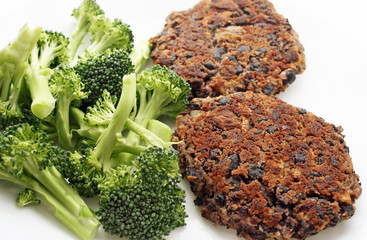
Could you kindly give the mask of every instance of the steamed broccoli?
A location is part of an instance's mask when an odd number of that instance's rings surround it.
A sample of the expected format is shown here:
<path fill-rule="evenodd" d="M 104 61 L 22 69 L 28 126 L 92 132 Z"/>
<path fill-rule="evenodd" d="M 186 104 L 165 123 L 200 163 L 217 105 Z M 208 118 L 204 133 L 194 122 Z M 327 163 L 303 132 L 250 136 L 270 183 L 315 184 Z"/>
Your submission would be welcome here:
<path fill-rule="evenodd" d="M 108 90 L 111 95 L 115 98 L 120 97 L 122 86 L 122 78 L 133 71 L 133 66 L 127 52 L 122 49 L 117 49 L 113 50 L 107 50 L 98 54 L 92 55 L 90 57 L 80 60 L 74 68 L 78 74 L 85 87 L 88 92 L 88 98 L 83 100 L 83 105 L 85 109 L 88 106 L 92 106 L 102 94 L 104 90 Z"/>
<path fill-rule="evenodd" d="M 32 50 L 35 46 L 40 36 L 42 29 L 40 28 L 31 29 L 26 25 L 20 30 L 16 39 L 0 51 L 0 130 L 1 130 L 7 127 L 23 121 L 28 121 L 33 122 L 34 120 L 33 114 L 26 110 L 24 111 L 30 103 L 30 98 L 24 80 L 24 76 L 27 66 L 27 60 Z"/>
<path fill-rule="evenodd" d="M 111 20 L 105 16 L 103 11 L 95 0 L 84 0 L 79 7 L 73 10 L 73 15 L 77 21 L 77 22 L 71 35 L 70 42 L 70 54 L 72 61 L 71 66 L 73 66 L 81 59 L 96 55 L 107 50 L 120 49 L 124 50 L 129 53 L 131 52 L 133 45 L 133 35 L 130 26 L 117 19 Z M 87 34 L 91 36 L 90 42 L 86 45 L 86 50 L 77 56 L 77 52 Z"/>
<path fill-rule="evenodd" d="M 96 17 L 100 15 L 104 15 L 104 12 L 96 2 L 95 0 L 84 0 L 79 7 L 73 10 L 72 15 L 77 21 L 70 38 L 70 59 L 74 60 L 77 52 L 82 43 L 82 42 L 85 37 L 89 32 L 89 28 Z"/>
<path fill-rule="evenodd" d="M 31 93 L 32 101 L 31 109 L 34 115 L 41 119 L 43 119 L 49 115 L 55 108 L 55 100 L 51 93 L 49 86 L 49 80 L 51 77 L 54 68 L 61 64 L 69 64 L 69 52 L 68 48 L 69 40 L 61 33 L 47 31 L 43 31 L 36 45 L 31 52 L 28 60 L 29 64 L 26 70 L 26 76 L 28 87 Z"/>
<path fill-rule="evenodd" d="M 141 126 L 129 118 L 131 111 L 135 105 L 136 89 L 135 73 L 125 76 L 119 103 L 115 106 L 117 100 L 111 97 L 106 90 L 94 108 L 89 108 L 86 114 L 76 108 L 71 109 L 72 115 L 81 126 L 80 131 L 76 130 L 79 134 L 89 136 L 91 142 L 95 142 L 95 145 L 83 141 L 79 156 L 64 169 L 70 168 L 68 180 L 72 185 L 78 189 L 80 194 L 88 196 L 98 194 L 100 201 L 100 206 L 98 213 L 105 230 L 110 233 L 131 239 L 161 239 L 177 227 L 184 225 L 184 220 L 186 216 L 183 203 L 185 198 L 184 192 L 179 187 L 180 176 L 178 162 L 178 152 L 168 149 L 169 144 L 147 129 Z M 122 135 L 123 130 L 133 131 L 145 141 L 138 145 Z M 124 159 L 124 152 L 138 157 L 132 160 Z M 129 152 L 132 148 L 138 149 L 142 148 L 135 153 Z M 80 163 L 88 158 L 86 166 Z"/>
<path fill-rule="evenodd" d="M 28 188 L 26 188 L 26 189 L 18 194 L 16 201 L 19 207 L 24 207 L 30 204 L 40 204 L 41 202 L 37 197 L 35 192 L 32 190 Z"/>
<path fill-rule="evenodd" d="M 178 163 L 178 153 L 169 149 L 170 134 L 161 134 L 164 140 L 148 129 L 130 118 L 136 114 L 132 110 L 136 101 L 136 87 L 135 74 L 131 74 L 125 77 L 119 102 L 115 108 L 116 99 L 112 97 L 105 91 L 102 98 L 98 101 L 95 107 L 88 109 L 86 114 L 76 108 L 71 109 L 72 115 L 81 128 L 73 130 L 83 136 L 89 138 L 95 145 L 90 144 L 88 148 L 81 148 L 89 150 L 84 152 L 68 166 L 73 176 L 68 177 L 70 183 L 78 189 L 79 193 L 88 196 L 98 193 L 100 200 L 100 207 L 98 214 L 107 232 L 131 239 L 161 239 L 177 227 L 184 225 L 184 220 L 186 216 L 184 206 L 184 193 L 177 185 L 180 179 Z M 134 142 L 128 137 L 123 136 L 123 131 L 134 132 L 139 138 L 139 143 Z M 152 125 L 162 130 L 172 132 L 170 128 L 162 124 L 153 121 Z M 82 168 L 81 161 L 88 158 L 87 168 Z M 151 123 L 154 119 L 150 119 L 147 124 Z M 79 172 L 73 169 L 84 169 Z M 100 171 L 96 166 L 101 167 Z"/>
<path fill-rule="evenodd" d="M 100 15 L 95 17 L 94 21 L 92 22 L 89 30 L 92 36 L 91 40 L 91 44 L 87 48 L 86 52 L 92 54 L 104 51 L 108 49 L 113 49 L 117 48 L 119 49 L 123 49 L 128 52 L 131 52 L 133 45 L 133 35 L 129 25 L 125 24 L 121 20 L 117 19 L 111 20 L 103 15 Z"/>
<path fill-rule="evenodd" d="M 142 70 L 146 63 L 150 58 L 151 48 L 152 46 L 148 40 L 142 40 L 133 48 L 129 56 L 135 68 L 135 73 L 138 74 Z"/>
<path fill-rule="evenodd" d="M 131 94 L 131 92 L 137 92 L 135 88 L 136 84 L 135 74 L 131 74 L 124 77 L 122 92 L 120 98 L 120 103 L 116 108 L 114 115 L 107 126 L 101 128 L 98 136 L 91 135 L 91 140 L 95 140 L 94 145 L 84 141 L 80 149 L 80 151 L 73 155 L 73 158 L 67 159 L 69 161 L 62 161 L 58 162 L 57 166 L 63 174 L 82 196 L 90 197 L 96 194 L 95 183 L 96 177 L 112 170 L 110 159 L 114 151 L 114 147 L 118 140 L 118 137 L 121 133 L 128 117 L 135 103 L 136 94 Z M 76 108 L 73 108 L 72 115 L 82 129 L 84 123 L 84 113 L 80 110 Z M 89 131 L 93 133 L 93 126 L 91 126 Z"/>
<path fill-rule="evenodd" d="M 22 187 L 28 188 L 37 193 L 37 195 L 55 216 L 67 226 L 81 239 L 92 239 L 95 235 L 100 224 L 94 213 L 88 207 L 75 191 L 71 188 L 54 166 L 52 163 L 58 159 L 64 159 L 68 156 L 65 151 L 49 142 L 45 133 L 39 129 L 26 123 L 15 125 L 16 126 L 9 127 L 0 134 L 0 179 L 14 183 Z"/>
<path fill-rule="evenodd" d="M 133 240 L 149 240 L 162 239 L 174 229 L 181 226 L 185 225 L 184 219 L 187 217 L 183 203 L 185 200 L 185 193 L 178 185 L 180 178 L 177 153 L 160 148 L 150 148 L 141 154 L 132 165 L 122 165 L 118 168 L 100 184 L 100 207 L 97 213 L 106 232 Z"/>
<path fill-rule="evenodd" d="M 98 194 L 98 180 L 102 177 L 101 170 L 101 166 L 98 161 L 93 154 L 93 149 L 94 145 L 91 141 L 83 140 L 80 145 L 79 151 L 69 152 L 67 159 L 60 159 L 60 161 L 55 162 L 55 165 L 62 175 L 67 178 L 69 183 L 77 190 L 80 195 L 89 198 L 94 196 Z"/>
<path fill-rule="evenodd" d="M 171 70 L 164 66 L 156 65 L 150 69 L 146 69 L 137 76 L 137 95 L 138 101 L 137 106 L 137 110 L 131 118 L 136 123 L 145 128 L 147 128 L 152 121 L 162 116 L 168 116 L 174 118 L 187 107 L 189 94 L 191 90 L 190 85 L 181 77 Z M 139 135 L 133 132 L 129 132 L 127 139 L 139 145 L 142 139 Z M 134 157 L 127 154 L 123 157 L 130 159 Z M 160 128 L 159 131 L 163 131 Z"/>
<path fill-rule="evenodd" d="M 71 105 L 76 106 L 80 106 L 82 100 L 88 97 L 87 93 L 84 90 L 84 86 L 79 77 L 73 69 L 69 67 L 64 66 L 60 66 L 54 70 L 54 72 L 50 80 L 50 86 L 51 92 L 56 99 L 55 126 L 57 131 L 58 137 L 58 142 L 63 149 L 70 150 L 74 149 L 72 142 L 72 135 L 70 129 L 69 110 Z"/>
<path fill-rule="evenodd" d="M 181 112 L 186 109 L 188 102 L 188 96 L 191 90 L 190 85 L 181 77 L 171 70 L 164 66 L 156 65 L 149 69 L 145 70 L 138 75 L 137 80 L 137 91 L 139 102 L 138 111 L 133 120 L 146 127 L 150 119 L 157 119 L 158 117 L 166 115 L 174 118 Z"/>

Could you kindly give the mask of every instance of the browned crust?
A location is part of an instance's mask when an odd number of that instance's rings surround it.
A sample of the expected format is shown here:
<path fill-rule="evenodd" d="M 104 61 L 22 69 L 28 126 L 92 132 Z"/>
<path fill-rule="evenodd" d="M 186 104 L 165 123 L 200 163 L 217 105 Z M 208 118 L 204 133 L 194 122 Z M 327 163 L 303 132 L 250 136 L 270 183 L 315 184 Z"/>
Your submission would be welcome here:
<path fill-rule="evenodd" d="M 201 206 L 201 212 L 204 217 L 214 222 L 237 230 L 238 235 L 247 239 L 288 239 L 292 237 L 303 239 L 354 215 L 354 203 L 361 193 L 359 178 L 354 172 L 350 155 L 342 134 L 342 128 L 328 123 L 311 113 L 268 96 L 251 92 L 244 92 L 215 98 L 193 99 L 190 105 L 190 109 L 179 116 L 176 123 L 174 141 L 183 141 L 176 146 L 179 151 L 182 170 L 197 197 L 195 203 Z"/>
<path fill-rule="evenodd" d="M 304 49 L 299 41 L 296 33 L 292 28 L 287 19 L 276 12 L 272 4 L 265 0 L 203 0 L 190 10 L 171 13 L 167 18 L 166 24 L 162 32 L 152 39 L 153 49 L 151 56 L 155 64 L 159 64 L 168 66 L 189 82 L 192 87 L 193 97 L 219 96 L 240 91 L 247 91 L 262 92 L 268 95 L 273 95 L 282 91 L 295 80 L 296 74 L 303 72 L 305 65 Z"/>

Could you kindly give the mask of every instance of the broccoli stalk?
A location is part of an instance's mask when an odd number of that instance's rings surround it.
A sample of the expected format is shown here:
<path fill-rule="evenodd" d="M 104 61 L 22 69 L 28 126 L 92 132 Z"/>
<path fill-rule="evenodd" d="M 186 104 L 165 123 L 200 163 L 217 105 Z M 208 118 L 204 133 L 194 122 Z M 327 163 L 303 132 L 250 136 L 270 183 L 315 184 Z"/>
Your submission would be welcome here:
<path fill-rule="evenodd" d="M 54 146 L 47 139 L 46 133 L 28 124 L 27 123 L 16 125 L 8 128 L 0 134 L 0 179 L 12 182 L 26 188 L 33 190 L 40 197 L 42 201 L 56 217 L 72 230 L 80 239 L 92 239 L 95 235 L 100 224 L 97 218 L 80 197 L 68 184 L 53 165 L 53 161 L 60 158 L 64 159 L 68 155 L 61 149 Z"/>
<path fill-rule="evenodd" d="M 72 130 L 81 136 L 92 140 L 97 141 L 110 123 L 116 111 L 115 104 L 117 100 L 111 96 L 109 92 L 105 90 L 94 106 L 88 108 L 86 113 L 77 108 L 71 108 L 71 114 L 73 118 L 78 124 L 80 128 Z M 161 122 L 151 123 L 150 125 L 157 129 L 150 130 L 141 126 L 135 122 L 128 118 L 124 126 L 124 129 L 131 130 L 143 138 L 149 146 L 153 146 L 167 148 L 172 144 L 170 142 L 172 134 L 172 130 L 168 126 Z M 147 150 L 145 146 L 137 145 L 133 142 L 123 137 L 118 134 L 117 139 L 117 143 L 115 144 L 114 153 L 125 152 L 135 155 L 139 155 L 142 151 Z"/>
<path fill-rule="evenodd" d="M 75 26 L 72 32 L 70 40 L 70 58 L 74 62 L 75 57 L 78 50 L 83 40 L 89 31 L 91 24 L 94 20 L 94 18 L 100 15 L 104 15 L 104 12 L 96 2 L 95 0 L 84 0 L 79 7 L 73 10 L 72 15 L 77 21 Z"/>
<path fill-rule="evenodd" d="M 98 186 L 99 179 L 112 170 L 111 159 L 126 121 L 131 111 L 135 104 L 136 99 L 136 95 L 130 92 L 136 92 L 136 77 L 134 73 L 123 77 L 123 87 L 119 103 L 108 125 L 103 127 L 90 125 L 84 120 L 85 114 L 80 110 L 74 107 L 71 108 L 71 114 L 76 122 L 79 124 L 79 129 L 74 130 L 80 134 L 84 134 L 92 140 L 92 143 L 83 140 L 79 152 L 75 152 L 73 158 L 67 159 L 70 161 L 59 161 L 57 166 L 62 172 L 64 176 L 77 190 L 80 194 L 87 197 L 91 197 L 98 193 L 97 185 Z M 135 147 L 121 142 L 120 146 L 122 145 L 124 150 L 130 150 L 134 153 L 136 151 Z M 108 95 L 105 99 L 113 100 Z M 100 102 L 100 106 L 105 104 Z"/>
<path fill-rule="evenodd" d="M 77 52 L 87 34 L 91 35 L 91 41 L 85 52 L 77 56 L 80 58 L 96 55 L 107 50 L 120 49 L 124 50 L 129 53 L 131 52 L 133 45 L 133 35 L 129 25 L 121 22 L 121 20 L 115 19 L 112 21 L 104 15 L 103 11 L 95 0 L 84 0 L 78 8 L 74 9 L 72 14 L 75 18 L 77 22 L 71 35 L 70 44 L 70 54 L 72 61 L 70 66 L 75 66 L 80 59 L 76 58 Z"/>
<path fill-rule="evenodd" d="M 33 48 L 29 58 L 29 65 L 26 71 L 27 83 L 31 94 L 32 100 L 31 110 L 34 115 L 41 119 L 43 119 L 49 115 L 55 108 L 55 100 L 49 88 L 49 80 L 53 72 L 53 68 L 61 64 L 69 63 L 68 47 L 69 41 L 63 34 L 49 31 L 45 31 L 41 33 L 40 38 L 37 43 L 36 47 Z"/>
<path fill-rule="evenodd" d="M 30 29 L 26 24 L 19 32 L 17 38 L 6 47 L 0 51 L 0 121 L 1 129 L 5 128 L 17 121 L 26 117 L 22 111 L 23 105 L 22 103 L 25 102 L 28 97 L 24 90 L 24 76 L 27 66 L 27 60 L 32 50 L 35 46 L 40 36 L 42 29 L 40 28 Z M 21 98 L 25 101 L 20 101 Z"/>
<path fill-rule="evenodd" d="M 117 138 L 112 136 L 116 136 L 120 135 L 130 114 L 130 113 L 134 106 L 136 101 L 136 94 L 131 94 L 136 92 L 136 74 L 131 74 L 123 77 L 123 87 L 119 103 L 117 106 L 112 118 L 106 129 L 102 134 L 98 140 L 96 148 L 94 150 L 95 155 L 99 160 L 103 168 L 103 172 L 108 172 L 111 170 L 110 159 L 113 152 L 113 148 L 117 142 Z"/>
<path fill-rule="evenodd" d="M 146 63 L 150 58 L 151 48 L 152 46 L 148 40 L 142 40 L 135 46 L 129 56 L 135 68 L 135 73 L 138 74 L 142 70 Z"/>
<path fill-rule="evenodd" d="M 82 99 L 87 98 L 87 93 L 83 92 L 84 86 L 80 80 L 79 76 L 75 72 L 72 68 L 70 68 L 63 66 L 58 67 L 54 72 L 50 80 L 51 93 L 52 92 L 56 99 L 56 115 L 55 124 L 58 136 L 58 142 L 61 147 L 67 150 L 73 150 L 74 148 L 72 142 L 72 134 L 70 130 L 69 110 L 71 105 L 80 106 Z"/>

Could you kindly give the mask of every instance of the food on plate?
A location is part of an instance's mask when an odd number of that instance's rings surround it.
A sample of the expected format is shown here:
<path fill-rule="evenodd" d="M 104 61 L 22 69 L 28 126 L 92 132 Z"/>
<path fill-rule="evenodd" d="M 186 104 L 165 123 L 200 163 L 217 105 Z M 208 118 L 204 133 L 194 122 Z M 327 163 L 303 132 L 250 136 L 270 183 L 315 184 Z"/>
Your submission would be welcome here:
<path fill-rule="evenodd" d="M 167 66 L 186 79 L 191 84 L 193 97 L 217 96 L 247 90 L 264 93 L 268 95 L 274 95 L 282 91 L 295 80 L 297 74 L 302 73 L 305 68 L 305 62 L 304 49 L 299 40 L 297 35 L 286 18 L 276 12 L 272 4 L 265 0 L 203 0 L 191 9 L 184 11 L 171 13 L 167 18 L 165 27 L 157 36 L 151 39 L 153 50 L 151 56 L 155 64 L 159 64 Z"/>
<path fill-rule="evenodd" d="M 303 109 L 292 106 L 276 98 L 248 91 L 214 98 L 194 98 L 189 105 L 190 109 L 182 113 L 177 119 L 175 128 L 174 141 L 179 142 L 175 147 L 180 153 L 180 162 L 183 172 L 197 197 L 195 203 L 200 206 L 202 216 L 214 222 L 237 230 L 238 236 L 248 239 L 287 239 L 292 238 L 303 239 L 351 217 L 355 212 L 354 202 L 362 194 L 358 175 L 354 172 L 351 158 L 342 133 L 342 128 L 326 122 L 322 119 Z"/>

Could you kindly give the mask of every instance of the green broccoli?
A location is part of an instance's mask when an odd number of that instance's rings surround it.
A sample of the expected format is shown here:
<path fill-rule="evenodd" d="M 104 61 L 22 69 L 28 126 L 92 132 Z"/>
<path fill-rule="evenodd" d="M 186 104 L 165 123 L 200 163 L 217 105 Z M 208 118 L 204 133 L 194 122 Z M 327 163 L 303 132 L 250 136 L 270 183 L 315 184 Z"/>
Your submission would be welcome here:
<path fill-rule="evenodd" d="M 188 100 L 188 96 L 191 90 L 190 85 L 181 77 L 171 70 L 164 66 L 159 65 L 155 65 L 150 69 L 146 69 L 137 76 L 137 91 L 139 102 L 138 111 L 133 120 L 146 127 L 150 119 L 156 119 L 161 116 L 169 116 L 174 118 L 181 112 L 187 108 Z"/>
<path fill-rule="evenodd" d="M 95 0 L 84 0 L 79 7 L 73 10 L 72 15 L 76 20 L 76 24 L 72 32 L 70 39 L 70 57 L 72 61 L 75 61 L 75 57 L 78 50 L 81 45 L 83 40 L 88 33 L 91 25 L 95 18 L 100 15 L 104 15 L 104 12 L 96 2 Z"/>
<path fill-rule="evenodd" d="M 110 123 L 116 111 L 115 104 L 117 100 L 111 96 L 109 92 L 105 90 L 102 94 L 102 97 L 99 99 L 94 107 L 89 107 L 84 117 L 84 121 L 90 126 L 107 127 Z M 130 130 L 142 137 L 146 142 L 150 146 L 167 147 L 171 144 L 167 143 L 171 140 L 172 130 L 168 126 L 161 122 L 158 121 L 150 123 L 155 126 L 161 130 L 160 133 L 156 133 L 145 128 L 128 118 L 125 124 L 124 129 Z M 119 142 L 124 142 L 126 147 L 128 140 L 121 136 L 118 138 Z M 162 134 L 169 135 L 163 138 L 157 136 L 157 134 L 164 135 Z M 122 145 L 117 143 L 120 147 Z M 87 124 L 81 124 L 84 126 Z"/>
<path fill-rule="evenodd" d="M 91 44 L 87 47 L 86 52 L 90 54 L 93 54 L 104 51 L 108 49 L 122 49 L 129 53 L 130 53 L 133 47 L 133 43 L 134 41 L 132 31 L 130 30 L 130 26 L 124 23 L 118 19 L 111 20 L 103 15 L 100 15 L 95 17 L 94 21 L 92 22 L 89 30 L 92 36 L 91 40 Z"/>
<path fill-rule="evenodd" d="M 132 165 L 122 165 L 113 173 L 104 179 L 100 186 L 100 207 L 97 213 L 105 231 L 118 236 L 127 238 L 131 240 L 147 240 L 162 239 L 174 229 L 184 225 L 186 216 L 184 204 L 185 198 L 185 193 L 178 185 L 180 178 L 177 153 L 160 148 L 150 148 L 141 154 Z"/>
<path fill-rule="evenodd" d="M 90 197 L 97 193 L 95 188 L 96 184 L 93 183 L 98 177 L 96 177 L 112 170 L 112 168 L 110 160 L 113 153 L 115 144 L 118 142 L 118 137 L 121 133 L 128 117 L 135 103 L 136 94 L 131 94 L 131 92 L 136 92 L 136 81 L 135 74 L 131 74 L 123 77 L 123 86 L 120 98 L 120 102 L 117 106 L 113 116 L 107 126 L 101 128 L 98 136 L 90 134 L 93 141 L 94 139 L 95 146 L 85 141 L 84 140 L 79 152 L 74 153 L 73 158 L 66 159 L 68 161 L 60 161 L 57 163 L 57 167 L 68 180 L 78 191 L 82 196 Z M 71 112 L 76 122 L 80 124 L 80 129 L 87 128 L 87 123 L 84 122 L 84 113 L 75 107 Z M 87 132 L 93 132 L 93 126 L 90 126 L 90 130 Z M 93 182 L 90 184 L 87 182 Z"/>
<path fill-rule="evenodd" d="M 55 162 L 55 166 L 60 172 L 77 191 L 82 196 L 90 198 L 98 194 L 98 180 L 102 177 L 101 172 L 101 166 L 98 161 L 93 154 L 93 149 L 94 145 L 91 141 L 83 140 L 80 144 L 79 151 L 68 152 L 68 157 L 65 159 L 59 159 L 60 161 Z"/>
<path fill-rule="evenodd" d="M 88 208 L 80 196 L 90 197 L 98 195 L 100 202 L 98 214 L 107 232 L 131 239 L 161 239 L 174 229 L 185 224 L 184 191 L 177 186 L 181 178 L 178 165 L 178 152 L 170 150 L 172 133 L 170 127 L 157 119 L 164 115 L 174 117 L 186 107 L 190 87 L 183 79 L 166 67 L 157 66 L 141 72 L 150 55 L 151 47 L 147 40 L 133 48 L 133 36 L 129 26 L 117 19 L 109 20 L 95 0 L 85 0 L 72 12 L 77 22 L 69 40 L 61 33 L 23 27 L 16 40 L 0 52 L 0 180 L 12 182 L 26 189 L 18 195 L 17 202 L 20 206 L 41 202 L 47 206 L 53 214 L 81 239 L 91 239 L 96 235 L 100 222 L 92 210 Z M 91 39 L 84 52 L 77 54 L 87 34 Z"/>
<path fill-rule="evenodd" d="M 136 88 L 135 73 L 124 77 L 122 92 L 119 102 L 115 108 L 116 99 L 112 98 L 106 90 L 94 108 L 89 108 L 86 114 L 76 108 L 72 108 L 71 112 L 73 117 L 80 126 L 79 130 L 75 129 L 79 134 L 95 142 L 95 147 L 91 144 L 80 154 L 79 158 L 70 163 L 68 173 L 74 176 L 66 176 L 71 184 L 78 189 L 80 194 L 88 196 L 98 194 L 100 201 L 100 207 L 98 214 L 105 230 L 110 233 L 131 239 L 160 239 L 176 228 L 183 225 L 186 215 L 184 205 L 185 193 L 179 187 L 180 176 L 178 162 L 178 152 L 169 149 L 169 144 L 158 136 L 129 118 L 136 101 Z M 127 130 L 133 132 L 143 140 L 138 144 L 123 136 L 122 132 Z M 88 159 L 87 167 L 83 168 L 82 159 Z M 125 152 L 129 156 L 140 156 L 134 159 L 125 158 Z M 172 131 L 168 128 L 162 128 L 163 131 Z M 151 125 L 161 127 L 160 124 L 154 123 Z M 78 169 L 84 169 L 78 173 Z"/>
<path fill-rule="evenodd" d="M 16 39 L 0 51 L 0 130 L 4 129 L 7 127 L 23 121 L 28 121 L 33 122 L 34 118 L 30 112 L 24 111 L 30 103 L 30 98 L 24 82 L 24 76 L 27 66 L 27 60 L 32 50 L 35 46 L 41 34 L 42 29 L 40 28 L 31 29 L 26 25 L 20 30 Z"/>
<path fill-rule="evenodd" d="M 133 72 L 133 66 L 127 52 L 121 49 L 116 49 L 114 50 L 107 50 L 98 54 L 92 55 L 86 58 L 81 59 L 74 68 L 78 74 L 85 87 L 88 91 L 88 98 L 83 100 L 83 108 L 94 105 L 99 97 L 101 96 L 104 90 L 108 90 L 111 95 L 115 98 L 119 98 L 121 93 L 123 76 Z"/>
<path fill-rule="evenodd" d="M 84 90 L 84 86 L 79 77 L 76 73 L 73 68 L 67 67 L 62 65 L 55 69 L 51 77 L 50 82 L 50 88 L 52 93 L 56 100 L 55 125 L 57 133 L 58 138 L 58 142 L 61 147 L 67 150 L 73 150 L 74 148 L 72 142 L 72 134 L 70 130 L 69 110 L 71 105 L 76 106 L 80 106 L 82 100 L 88 97 L 87 93 Z"/>
<path fill-rule="evenodd" d="M 152 121 L 162 116 L 168 116 L 174 118 L 187 107 L 189 94 L 191 90 L 190 85 L 181 77 L 171 70 L 164 66 L 156 65 L 150 69 L 146 69 L 139 74 L 137 78 L 137 95 L 138 101 L 136 114 L 130 117 L 134 122 L 145 128 L 147 128 Z M 139 145 L 142 139 L 139 135 L 133 132 L 129 132 L 127 139 Z M 125 158 L 132 158 L 135 156 L 130 156 L 126 153 Z M 158 130 L 162 132 L 162 129 Z"/>
<path fill-rule="evenodd" d="M 74 9 L 72 14 L 75 18 L 77 22 L 71 35 L 70 42 L 70 56 L 72 60 L 71 65 L 72 66 L 76 65 L 79 59 L 87 58 L 91 56 L 97 55 L 107 50 L 120 49 L 124 50 L 129 53 L 130 53 L 133 47 L 133 35 L 130 26 L 117 19 L 111 20 L 105 16 L 103 11 L 95 0 L 84 0 L 78 8 Z M 78 55 L 77 52 L 87 34 L 91 37 L 90 41 L 87 45 L 85 51 Z"/>
<path fill-rule="evenodd" d="M 40 204 L 41 202 L 37 197 L 35 192 L 32 190 L 28 188 L 26 188 L 26 189 L 18 194 L 16 201 L 19 207 L 24 207 L 30 204 Z"/>
<path fill-rule="evenodd" d="M 135 68 L 135 73 L 140 73 L 140 72 L 143 68 L 148 60 L 150 59 L 150 55 L 152 46 L 148 40 L 142 40 L 135 46 L 129 56 Z"/>
<path fill-rule="evenodd" d="M 76 192 L 68 184 L 64 179 L 58 170 L 54 167 L 53 162 L 61 159 L 65 160 L 68 155 L 65 151 L 48 141 L 46 133 L 39 129 L 26 123 L 21 124 L 9 127 L 0 134 L 0 179 L 14 183 L 22 187 L 28 188 L 35 192 L 42 201 L 57 218 L 67 226 L 81 239 L 92 239 L 95 235 L 99 227 L 100 223 L 94 213 L 88 207 Z"/>
<path fill-rule="evenodd" d="M 47 31 L 43 31 L 37 43 L 36 47 L 33 48 L 29 57 L 29 64 L 26 71 L 26 76 L 28 87 L 31 93 L 32 101 L 31 109 L 34 115 L 41 119 L 43 119 L 49 115 L 55 109 L 55 100 L 49 88 L 49 82 L 54 68 L 61 64 L 69 64 L 69 52 L 68 48 L 69 40 L 61 33 Z"/>

